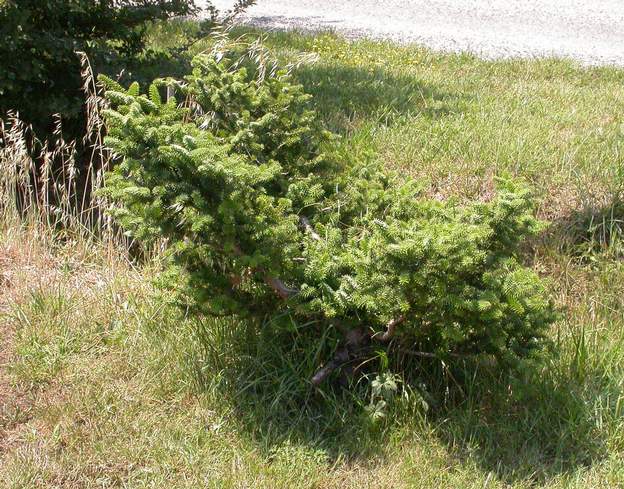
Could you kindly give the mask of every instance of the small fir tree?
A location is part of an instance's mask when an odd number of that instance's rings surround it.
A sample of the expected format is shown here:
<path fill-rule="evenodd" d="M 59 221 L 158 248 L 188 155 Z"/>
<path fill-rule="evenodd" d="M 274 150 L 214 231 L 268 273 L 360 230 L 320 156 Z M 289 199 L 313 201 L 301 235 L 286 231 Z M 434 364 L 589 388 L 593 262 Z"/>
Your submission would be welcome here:
<path fill-rule="evenodd" d="M 106 190 L 114 204 L 111 211 L 125 230 L 143 243 L 166 238 L 170 265 L 163 281 L 182 302 L 199 314 L 234 315 L 249 318 L 286 317 L 300 321 L 315 321 L 320 340 L 330 328 L 344 335 L 335 355 L 311 380 L 318 385 L 337 367 L 361 354 L 365 344 L 392 340 L 442 358 L 487 353 L 509 364 L 536 351 L 555 315 L 543 282 L 518 260 L 519 243 L 540 230 L 528 189 L 510 181 L 500 181 L 497 196 L 491 201 L 461 205 L 426 198 L 418 181 L 405 181 L 373 161 L 337 161 L 331 150 L 332 135 L 321 129 L 302 87 L 292 82 L 283 70 L 261 78 L 229 59 L 202 55 L 193 60 L 194 71 L 182 81 L 156 80 L 143 95 L 136 83 L 126 89 L 103 77 L 110 108 L 105 114 L 109 145 L 121 160 L 110 176 Z M 160 98 L 165 86 L 173 87 L 181 100 Z"/>

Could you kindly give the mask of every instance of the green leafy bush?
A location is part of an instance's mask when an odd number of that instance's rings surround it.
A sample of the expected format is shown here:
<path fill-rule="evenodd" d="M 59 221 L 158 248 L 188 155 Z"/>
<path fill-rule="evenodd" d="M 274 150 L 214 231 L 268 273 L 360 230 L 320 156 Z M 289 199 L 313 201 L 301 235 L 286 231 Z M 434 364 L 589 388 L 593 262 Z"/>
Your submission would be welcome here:
<path fill-rule="evenodd" d="M 162 282 L 186 306 L 201 314 L 266 319 L 289 328 L 292 320 L 314 324 L 319 340 L 335 334 L 341 336 L 333 358 L 311 379 L 318 384 L 336 368 L 361 355 L 368 343 L 379 342 L 446 359 L 473 354 L 490 354 L 507 363 L 525 357 L 540 346 L 546 329 L 556 318 L 544 286 L 536 274 L 521 265 L 517 257 L 520 242 L 540 229 L 528 190 L 510 181 L 501 181 L 494 200 L 463 205 L 429 199 L 416 181 L 403 179 L 371 161 L 341 161 L 332 150 L 332 135 L 322 130 L 307 103 L 309 97 L 281 71 L 264 78 L 228 59 L 202 55 L 193 60 L 194 71 L 181 82 L 158 80 L 142 95 L 136 82 L 126 90 L 110 79 L 103 79 L 110 108 L 105 115 L 109 136 L 107 142 L 121 160 L 108 179 L 107 192 L 114 203 L 112 213 L 129 233 L 143 243 L 166 238 L 171 265 Z M 181 101 L 160 99 L 165 85 L 174 88 Z"/>
<path fill-rule="evenodd" d="M 145 27 L 148 21 L 193 13 L 196 9 L 192 0 L 148 0 L 140 2 L 129 1 L 57 0 L 10 0 L 0 3 L 0 117 L 9 110 L 18 110 L 23 120 L 36 125 L 41 132 L 49 126 L 51 114 L 59 113 L 70 120 L 79 118 L 84 101 L 81 91 L 80 63 L 75 51 L 85 51 L 97 67 L 107 66 L 116 57 L 132 58 L 142 51 Z"/>

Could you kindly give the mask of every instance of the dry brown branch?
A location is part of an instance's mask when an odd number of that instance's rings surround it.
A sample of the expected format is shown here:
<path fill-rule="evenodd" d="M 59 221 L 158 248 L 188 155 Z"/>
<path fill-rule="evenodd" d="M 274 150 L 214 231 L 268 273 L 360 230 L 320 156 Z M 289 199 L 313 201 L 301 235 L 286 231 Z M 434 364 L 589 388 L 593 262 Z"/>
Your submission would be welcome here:
<path fill-rule="evenodd" d="M 342 367 L 349 362 L 356 359 L 361 358 L 363 350 L 369 340 L 369 336 L 365 333 L 363 329 L 358 328 L 347 331 L 345 341 L 343 346 L 336 350 L 331 360 L 317 371 L 311 379 L 312 385 L 316 387 L 323 383 L 329 376 L 334 371 Z"/>
<path fill-rule="evenodd" d="M 322 240 L 321 236 L 317 233 L 316 233 L 309 220 L 305 217 L 300 217 L 300 221 L 306 232 L 315 240 L 320 241 Z"/>
<path fill-rule="evenodd" d="M 285 300 L 299 292 L 297 289 L 290 288 L 284 284 L 281 280 L 271 276 L 265 275 L 264 277 L 265 283 L 271 287 L 281 298 Z"/>
<path fill-rule="evenodd" d="M 382 342 L 386 342 L 390 341 L 395 334 L 397 326 L 404 322 L 406 318 L 404 314 L 399 317 L 394 319 L 387 323 L 386 327 L 386 331 L 381 335 L 377 334 L 373 335 L 373 338 L 377 341 Z"/>

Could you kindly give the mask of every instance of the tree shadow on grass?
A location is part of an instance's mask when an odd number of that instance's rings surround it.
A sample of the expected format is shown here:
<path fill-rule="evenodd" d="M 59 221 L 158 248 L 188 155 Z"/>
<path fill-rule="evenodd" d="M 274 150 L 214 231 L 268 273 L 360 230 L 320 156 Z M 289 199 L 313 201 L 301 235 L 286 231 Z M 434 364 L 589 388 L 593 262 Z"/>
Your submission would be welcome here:
<path fill-rule="evenodd" d="M 599 373 L 579 379 L 572 370 L 556 360 L 504 374 L 490 361 L 473 361 L 447 366 L 433 359 L 402 360 L 402 368 L 417 374 L 405 382 L 423 395 L 395 408 L 381 424 L 374 424 L 365 409 L 371 388 L 364 380 L 348 389 L 331 382 L 316 391 L 308 381 L 320 364 L 329 357 L 333 339 L 328 337 L 320 349 L 313 339 L 318 338 L 313 325 L 295 327 L 288 333 L 274 331 L 270 328 L 212 323 L 198 334 L 202 353 L 197 364 L 197 379 L 200 390 L 216 392 L 229 408 L 239 432 L 253 441 L 267 457 L 283 443 L 298 444 L 310 450 L 324 452 L 330 460 L 383 460 L 393 430 L 400 429 L 402 434 L 432 432 L 447 446 L 450 458 L 478 465 L 484 473 L 492 473 L 505 483 L 524 481 L 543 483 L 557 476 L 591 465 L 606 456 L 604 435 L 598 430 L 588 387 L 602 381 Z M 423 398 L 430 406 L 426 413 L 421 407 Z"/>
<path fill-rule="evenodd" d="M 330 352 L 333 339 L 329 337 L 322 339 L 320 349 L 315 324 L 294 327 L 290 332 L 274 330 L 270 324 L 261 326 L 233 321 L 208 321 L 197 329 L 197 344 L 199 351 L 196 366 L 196 378 L 200 391 L 217 393 L 233 412 L 232 418 L 242 434 L 248 434 L 268 455 L 274 447 L 287 442 L 325 451 L 332 458 L 373 456 L 381 445 L 371 440 L 362 421 L 362 410 L 357 400 L 362 389 L 350 390 L 330 387 L 322 390 L 313 389 L 309 380 L 323 360 Z"/>
<path fill-rule="evenodd" d="M 378 67 L 367 69 L 360 67 L 320 63 L 302 66 L 295 73 L 295 77 L 304 87 L 306 92 L 312 95 L 312 103 L 329 129 L 343 134 L 349 128 L 353 121 L 362 120 L 379 122 L 386 125 L 391 125 L 402 116 L 419 114 L 430 119 L 435 119 L 461 110 L 460 102 L 463 96 L 441 91 L 411 76 L 396 75 L 385 69 Z"/>
<path fill-rule="evenodd" d="M 552 222 L 541 236 L 541 240 L 546 246 L 553 248 L 566 255 L 576 257 L 580 263 L 587 263 L 601 253 L 608 253 L 610 257 L 622 258 L 624 251 L 622 239 L 624 235 L 624 202 L 619 195 L 614 195 L 605 203 L 587 205 L 580 209 L 575 209 Z"/>
<path fill-rule="evenodd" d="M 506 484 L 525 481 L 541 485 L 558 476 L 592 465 L 607 456 L 605 435 L 597 429 L 597 421 L 587 389 L 588 383 L 597 382 L 600 376 L 582 381 L 552 364 L 541 367 L 536 366 L 508 374 L 502 374 L 492 365 L 472 365 L 457 370 L 443 395 L 438 389 L 438 408 L 434 408 L 430 421 L 435 427 L 436 434 L 447 446 L 451 455 L 461 462 L 472 461 L 485 473 L 491 473 Z"/>
<path fill-rule="evenodd" d="M 293 31 L 304 35 L 293 35 L 288 32 L 288 19 L 276 16 L 253 20 L 249 26 L 235 28 L 234 32 L 242 36 L 249 35 L 253 38 L 265 34 L 268 27 L 274 31 L 267 37 L 267 44 L 282 61 L 294 62 L 296 66 L 293 70 L 294 79 L 303 85 L 305 92 L 312 96 L 311 104 L 321 116 L 328 129 L 342 133 L 351 126 L 353 121 L 362 120 L 391 125 L 405 115 L 420 115 L 432 119 L 464 111 L 463 101 L 468 98 L 466 94 L 445 91 L 417 77 L 419 73 L 401 69 L 400 61 L 394 60 L 386 63 L 382 54 L 363 52 L 357 49 L 352 50 L 338 40 L 335 53 L 325 53 L 316 61 L 298 63 L 292 52 L 311 55 L 309 43 L 311 38 L 301 26 L 309 23 L 307 18 Z M 320 29 L 312 29 L 321 39 L 328 34 L 332 37 L 331 22 L 323 21 Z M 417 60 L 412 60 L 406 54 L 405 59 L 409 62 Z M 343 30 L 337 39 L 344 37 Z M 319 19 L 311 18 L 313 23 Z"/>

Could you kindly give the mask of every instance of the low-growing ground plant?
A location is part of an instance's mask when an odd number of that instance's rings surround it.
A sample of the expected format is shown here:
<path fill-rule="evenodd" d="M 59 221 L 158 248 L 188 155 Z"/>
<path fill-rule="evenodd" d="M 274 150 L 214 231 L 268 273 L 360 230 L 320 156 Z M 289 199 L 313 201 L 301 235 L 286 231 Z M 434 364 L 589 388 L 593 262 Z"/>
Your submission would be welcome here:
<path fill-rule="evenodd" d="M 465 204 L 428 198 L 417 181 L 406 180 L 370 160 L 358 161 L 332 151 L 332 135 L 321 128 L 301 86 L 293 83 L 286 71 L 265 72 L 222 53 L 218 56 L 204 54 L 193 59 L 193 72 L 181 80 L 156 80 L 143 94 L 136 82 L 126 89 L 113 80 L 102 77 L 110 107 L 104 114 L 108 130 L 107 143 L 120 160 L 108 180 L 106 192 L 115 204 L 111 212 L 127 233 L 143 243 L 166 240 L 169 265 L 161 281 L 183 307 L 199 315 L 236 316 L 289 329 L 293 323 L 309 322 L 320 342 L 332 339 L 333 352 L 310 380 L 317 386 L 336 370 L 353 371 L 373 345 L 449 361 L 469 355 L 491 355 L 508 366 L 538 350 L 555 315 L 544 284 L 535 273 L 521 264 L 518 255 L 521 242 L 539 230 L 529 190 L 517 182 L 500 179 L 494 199 Z M 177 95 L 164 99 L 164 93 Z"/>

